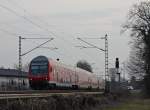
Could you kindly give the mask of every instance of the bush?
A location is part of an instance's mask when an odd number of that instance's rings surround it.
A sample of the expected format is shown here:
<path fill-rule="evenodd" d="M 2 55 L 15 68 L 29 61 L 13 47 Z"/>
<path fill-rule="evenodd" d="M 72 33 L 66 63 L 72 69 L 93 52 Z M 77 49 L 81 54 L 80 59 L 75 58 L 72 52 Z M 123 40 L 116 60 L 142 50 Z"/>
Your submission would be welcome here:
<path fill-rule="evenodd" d="M 116 99 L 115 95 L 109 95 L 106 97 L 102 97 L 100 98 L 89 95 L 80 95 L 64 96 L 60 96 L 54 95 L 56 96 L 53 96 L 45 98 L 39 98 L 21 99 L 16 99 L 1 101 L 0 106 L 0 110 L 90 110 L 95 107 L 98 106 L 108 105 L 115 101 Z"/>

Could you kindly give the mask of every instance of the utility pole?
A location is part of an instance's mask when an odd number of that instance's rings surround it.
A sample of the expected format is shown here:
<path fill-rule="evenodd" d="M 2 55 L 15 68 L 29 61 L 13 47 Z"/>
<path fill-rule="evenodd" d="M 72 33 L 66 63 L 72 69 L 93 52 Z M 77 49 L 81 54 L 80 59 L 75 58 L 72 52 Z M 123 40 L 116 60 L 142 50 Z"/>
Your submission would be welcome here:
<path fill-rule="evenodd" d="M 109 64 L 108 59 L 108 38 L 106 33 L 105 38 L 105 86 L 106 90 L 105 88 L 105 93 L 109 92 L 109 84 L 106 83 L 108 83 L 107 80 L 109 80 L 108 71 L 108 62 Z"/>
<path fill-rule="evenodd" d="M 105 93 L 108 93 L 109 91 L 109 85 L 107 81 L 109 79 L 108 70 L 108 65 L 109 67 L 108 63 L 109 65 L 108 54 L 108 37 L 106 33 L 105 37 L 99 38 L 85 38 L 88 39 L 104 39 L 105 41 L 105 49 L 102 49 L 84 40 L 80 38 L 76 38 L 79 40 L 89 45 L 91 47 L 82 46 L 78 46 L 76 47 L 85 48 L 95 48 L 101 51 L 104 51 L 105 53 L 105 76 L 104 74 L 105 78 L 104 81 L 105 79 Z"/>
<path fill-rule="evenodd" d="M 106 34 L 105 37 L 105 75 L 108 76 L 108 39 Z M 107 79 L 107 78 L 106 77 L 106 79 Z"/>
<path fill-rule="evenodd" d="M 22 56 L 24 56 L 29 53 L 36 49 L 41 47 L 45 44 L 49 42 L 55 38 L 24 38 L 20 36 L 19 37 L 19 71 L 18 75 L 19 73 L 21 77 L 22 75 Z M 22 39 L 49 39 L 47 41 L 41 44 L 30 50 L 25 53 L 22 54 L 22 50 L 21 52 L 22 48 Z M 18 84 L 19 88 L 19 90 L 21 86 L 22 88 L 22 79 L 20 78 L 18 78 L 18 80 L 19 86 Z M 46 48 L 45 46 L 44 48 Z M 47 46 L 47 48 L 48 48 L 48 47 Z M 54 49 L 55 49 L 55 48 L 54 47 Z"/>
<path fill-rule="evenodd" d="M 20 35 L 19 37 L 19 73 L 22 77 L 22 62 L 21 53 L 22 55 L 21 50 L 21 39 L 22 39 Z M 23 82 L 21 82 L 21 78 L 18 79 L 19 87 L 20 90 L 20 86 L 22 85 L 19 85 Z"/>
<path fill-rule="evenodd" d="M 21 52 L 21 36 L 19 36 L 19 73 L 21 73 L 22 69 L 22 65 Z"/>

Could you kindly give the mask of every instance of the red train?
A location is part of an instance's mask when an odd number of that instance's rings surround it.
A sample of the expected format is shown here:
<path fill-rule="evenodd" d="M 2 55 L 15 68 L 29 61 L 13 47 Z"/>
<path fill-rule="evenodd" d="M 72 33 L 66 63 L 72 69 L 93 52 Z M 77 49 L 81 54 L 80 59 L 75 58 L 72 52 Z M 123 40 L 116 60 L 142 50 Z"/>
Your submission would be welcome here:
<path fill-rule="evenodd" d="M 65 65 L 47 58 L 48 57 L 42 56 L 38 56 L 31 61 L 29 69 L 29 73 L 28 75 L 30 87 L 33 89 L 54 89 L 58 88 L 65 89 L 78 89 L 82 88 L 86 89 L 97 88 L 103 88 L 103 83 L 102 79 L 101 82 L 94 74 L 78 68 L 77 67 L 73 67 Z"/>

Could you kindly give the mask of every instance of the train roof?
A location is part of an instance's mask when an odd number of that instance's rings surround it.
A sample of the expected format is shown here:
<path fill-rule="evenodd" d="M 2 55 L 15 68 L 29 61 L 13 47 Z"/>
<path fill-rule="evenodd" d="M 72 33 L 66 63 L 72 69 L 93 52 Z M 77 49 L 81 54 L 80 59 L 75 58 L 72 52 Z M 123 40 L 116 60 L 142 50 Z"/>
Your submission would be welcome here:
<path fill-rule="evenodd" d="M 34 58 L 31 62 L 36 61 L 44 61 L 49 62 L 53 65 L 55 65 L 59 66 L 73 70 L 77 71 L 82 73 L 82 72 L 90 75 L 94 75 L 94 73 L 92 73 L 83 69 L 73 66 L 64 64 L 64 63 L 59 62 L 61 61 L 56 61 L 52 59 L 45 56 L 41 56 L 43 55 L 39 56 L 38 56 Z"/>
<path fill-rule="evenodd" d="M 34 58 L 33 58 L 31 62 L 37 61 L 41 62 L 39 61 L 47 61 L 48 63 L 49 59 L 49 58 L 45 56 L 38 56 Z"/>
<path fill-rule="evenodd" d="M 78 72 L 83 72 L 90 75 L 94 75 L 94 73 L 92 73 L 86 70 L 73 66 L 62 63 L 58 61 L 54 61 L 53 59 L 48 60 L 53 64 L 55 65 L 59 65 L 59 66 L 73 70 L 74 70 Z"/>

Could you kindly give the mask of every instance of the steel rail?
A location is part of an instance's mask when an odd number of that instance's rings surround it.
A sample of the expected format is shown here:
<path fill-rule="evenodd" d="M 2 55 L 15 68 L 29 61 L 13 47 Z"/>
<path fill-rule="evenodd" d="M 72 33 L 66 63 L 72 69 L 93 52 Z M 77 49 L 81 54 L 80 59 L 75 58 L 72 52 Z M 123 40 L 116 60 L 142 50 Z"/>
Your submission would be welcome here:
<path fill-rule="evenodd" d="M 28 98 L 39 98 L 52 96 L 57 95 L 61 95 L 66 96 L 79 94 L 90 95 L 101 95 L 104 93 L 102 92 L 85 92 L 81 91 L 83 92 L 78 92 L 77 91 L 75 92 L 76 91 L 72 92 L 67 91 L 69 92 L 54 92 L 48 93 L 50 92 L 46 93 L 47 92 L 43 93 L 31 93 L 33 92 L 29 93 L 20 93 L 22 94 L 18 93 L 8 93 L 0 94 L 0 99 L 13 99 Z"/>
<path fill-rule="evenodd" d="M 24 90 L 10 91 L 0 91 L 0 94 L 22 94 L 35 93 L 63 93 L 76 92 L 103 92 L 103 90 L 62 90 L 57 89 L 53 90 Z"/>

